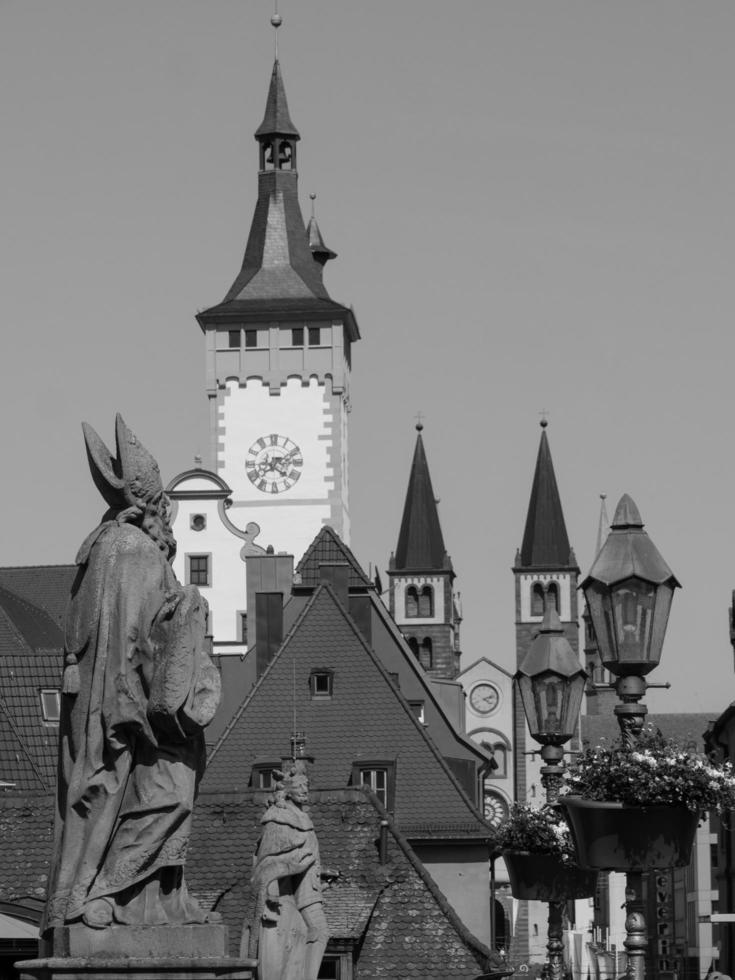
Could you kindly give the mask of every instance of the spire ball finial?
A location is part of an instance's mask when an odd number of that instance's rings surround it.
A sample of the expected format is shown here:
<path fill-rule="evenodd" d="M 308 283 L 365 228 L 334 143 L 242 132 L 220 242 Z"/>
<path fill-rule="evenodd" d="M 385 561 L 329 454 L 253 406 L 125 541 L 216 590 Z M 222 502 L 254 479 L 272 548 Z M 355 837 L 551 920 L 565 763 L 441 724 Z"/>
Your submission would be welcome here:
<path fill-rule="evenodd" d="M 272 15 L 270 21 L 271 25 L 276 29 L 280 27 L 282 23 L 282 18 L 277 12 Z"/>
<path fill-rule="evenodd" d="M 421 432 L 422 431 L 424 427 L 422 423 L 418 422 L 417 424 L 416 422 L 415 428 L 417 432 Z"/>
<path fill-rule="evenodd" d="M 309 197 L 311 201 L 315 201 L 317 196 L 316 193 L 312 192 L 309 195 Z"/>
<path fill-rule="evenodd" d="M 416 426 L 415 424 L 416 431 L 420 433 L 424 429 L 423 422 L 423 418 L 424 418 L 423 414 L 420 410 L 415 417 L 416 419 Z"/>
<path fill-rule="evenodd" d="M 544 429 L 549 426 L 548 425 L 548 420 L 546 419 L 542 419 L 539 424 L 542 429 Z"/>

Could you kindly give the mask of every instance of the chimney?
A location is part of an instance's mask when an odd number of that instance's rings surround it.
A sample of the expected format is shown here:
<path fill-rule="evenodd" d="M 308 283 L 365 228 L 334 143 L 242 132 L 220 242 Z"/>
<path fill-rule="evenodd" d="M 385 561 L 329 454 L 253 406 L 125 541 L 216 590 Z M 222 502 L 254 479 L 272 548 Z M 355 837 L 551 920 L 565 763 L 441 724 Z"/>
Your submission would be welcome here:
<path fill-rule="evenodd" d="M 337 598 L 346 611 L 348 610 L 349 600 L 349 575 L 350 567 L 348 563 L 319 563 L 319 578 L 320 584 L 329 584 L 335 593 Z"/>
<path fill-rule="evenodd" d="M 279 592 L 258 592 L 255 596 L 255 633 L 256 665 L 257 677 L 260 678 L 280 647 L 283 639 L 283 594 Z"/>
<path fill-rule="evenodd" d="M 257 592 L 282 592 L 284 603 L 290 597 L 293 583 L 294 561 L 293 556 L 283 553 L 279 554 L 259 554 L 246 556 L 246 606 L 250 618 L 255 614 L 255 598 Z"/>

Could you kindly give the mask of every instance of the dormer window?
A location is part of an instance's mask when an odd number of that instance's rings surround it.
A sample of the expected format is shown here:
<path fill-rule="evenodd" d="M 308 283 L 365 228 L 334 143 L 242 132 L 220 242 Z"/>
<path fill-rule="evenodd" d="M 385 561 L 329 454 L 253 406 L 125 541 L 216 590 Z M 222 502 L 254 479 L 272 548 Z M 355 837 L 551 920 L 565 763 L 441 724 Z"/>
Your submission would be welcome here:
<path fill-rule="evenodd" d="M 42 689 L 40 692 L 41 705 L 43 721 L 50 724 L 58 724 L 60 720 L 60 691 L 56 689 Z"/>
<path fill-rule="evenodd" d="M 395 774 L 396 766 L 394 760 L 376 759 L 358 760 L 353 764 L 352 781 L 353 785 L 360 785 L 368 787 L 375 795 L 386 810 L 393 811 L 395 803 Z"/>
<path fill-rule="evenodd" d="M 281 765 L 280 760 L 263 760 L 261 759 L 253 764 L 251 772 L 251 778 L 250 782 L 253 789 L 270 789 L 273 785 L 273 771 L 279 769 Z"/>
<path fill-rule="evenodd" d="M 322 670 L 317 669 L 311 672 L 309 682 L 311 695 L 312 699 L 330 699 L 333 695 L 333 680 L 334 676 L 333 671 L 324 669 Z"/>

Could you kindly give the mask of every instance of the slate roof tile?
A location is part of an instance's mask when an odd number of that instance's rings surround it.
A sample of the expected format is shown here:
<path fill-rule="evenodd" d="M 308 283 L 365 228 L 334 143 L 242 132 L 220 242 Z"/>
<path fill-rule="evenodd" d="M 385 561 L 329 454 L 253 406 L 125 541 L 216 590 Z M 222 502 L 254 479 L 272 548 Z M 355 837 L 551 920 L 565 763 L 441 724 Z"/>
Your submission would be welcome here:
<path fill-rule="evenodd" d="M 51 794 L 36 794 L 20 795 L 0 793 L 0 882 L 0 902 L 13 902 L 23 898 L 45 899 L 53 839 L 54 799 Z"/>
<path fill-rule="evenodd" d="M 421 824 L 427 836 L 442 836 L 445 828 L 453 837 L 464 826 L 463 836 L 489 837 L 492 832 L 471 803 L 407 703 L 328 586 L 321 586 L 312 596 L 275 657 L 235 715 L 213 751 L 203 785 L 209 792 L 247 789 L 253 763 L 256 758 L 289 755 L 288 737 L 294 725 L 306 732 L 308 753 L 314 756 L 314 783 L 349 785 L 353 764 L 360 760 L 394 760 L 396 769 L 395 812 L 397 826 Z M 325 699 L 312 699 L 308 680 L 313 669 L 333 670 L 333 697 Z"/>
<path fill-rule="evenodd" d="M 315 587 L 320 584 L 320 575 L 319 568 L 320 564 L 346 563 L 350 565 L 349 578 L 349 587 L 368 587 L 372 585 L 350 548 L 344 543 L 330 526 L 324 526 L 320 530 L 306 551 L 296 567 L 296 571 L 301 577 L 301 585 Z"/>
<path fill-rule="evenodd" d="M 0 567 L 0 586 L 44 610 L 58 626 L 63 627 L 66 609 L 72 585 L 77 572 L 77 565 L 15 566 Z"/>

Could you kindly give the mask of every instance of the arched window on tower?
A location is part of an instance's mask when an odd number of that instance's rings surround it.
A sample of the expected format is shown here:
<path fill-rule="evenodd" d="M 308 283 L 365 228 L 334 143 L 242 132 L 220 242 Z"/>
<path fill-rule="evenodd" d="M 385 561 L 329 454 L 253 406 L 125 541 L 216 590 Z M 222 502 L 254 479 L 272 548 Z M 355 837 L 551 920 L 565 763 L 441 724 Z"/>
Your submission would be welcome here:
<path fill-rule="evenodd" d="M 531 604 L 530 611 L 532 616 L 543 616 L 544 612 L 544 601 L 545 603 L 543 586 L 537 582 L 532 586 L 531 595 Z"/>
<path fill-rule="evenodd" d="M 408 645 L 417 660 L 419 659 L 419 646 L 418 641 L 416 637 L 411 636 L 407 640 Z"/>
<path fill-rule="evenodd" d="M 427 585 L 422 588 L 419 598 L 418 615 L 423 618 L 431 618 L 434 614 L 434 595 L 433 588 Z"/>
<path fill-rule="evenodd" d="M 413 586 L 409 586 L 405 592 L 405 614 L 406 618 L 416 618 L 419 614 L 419 601 L 417 588 Z"/>
<path fill-rule="evenodd" d="M 560 611 L 558 584 L 552 581 L 547 588 L 547 608 L 554 608 L 558 615 Z"/>
<path fill-rule="evenodd" d="M 293 151 L 291 143 L 285 140 L 281 140 L 279 147 L 279 169 L 286 170 L 292 170 Z"/>
<path fill-rule="evenodd" d="M 419 648 L 419 661 L 425 670 L 429 670 L 433 668 L 433 649 L 432 642 L 430 637 L 424 637 Z"/>

